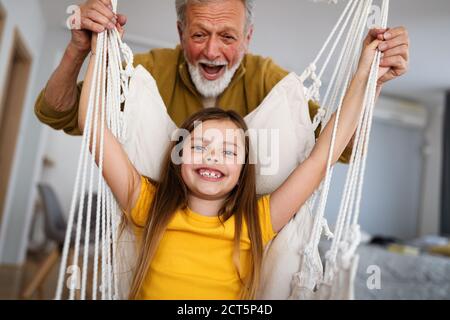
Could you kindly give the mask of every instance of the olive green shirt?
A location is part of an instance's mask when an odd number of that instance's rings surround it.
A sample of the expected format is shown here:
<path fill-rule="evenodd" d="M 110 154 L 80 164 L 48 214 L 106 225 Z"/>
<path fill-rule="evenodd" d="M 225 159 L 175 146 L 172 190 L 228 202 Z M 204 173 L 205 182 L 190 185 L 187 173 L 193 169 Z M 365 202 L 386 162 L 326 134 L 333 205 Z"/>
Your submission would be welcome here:
<path fill-rule="evenodd" d="M 167 108 L 168 114 L 178 126 L 191 115 L 203 108 L 203 99 L 196 89 L 190 77 L 182 49 L 178 46 L 174 49 L 156 49 L 144 54 L 136 54 L 134 58 L 135 66 L 140 64 L 151 73 L 156 82 L 162 98 Z M 234 110 L 243 117 L 251 112 L 261 104 L 263 100 L 276 84 L 290 73 L 275 64 L 272 59 L 250 54 L 246 54 L 226 90 L 218 97 L 217 106 L 227 110 Z M 78 106 L 81 93 L 82 83 L 78 83 L 77 100 L 69 111 L 59 112 L 54 110 L 45 99 L 45 88 L 38 97 L 35 106 L 35 112 L 40 121 L 55 129 L 62 130 L 71 135 L 81 135 L 78 126 Z M 309 107 L 311 118 L 315 116 L 319 106 L 310 100 Z M 340 162 L 348 162 L 351 152 L 351 148 L 347 148 L 341 158 Z M 320 131 L 316 130 L 316 138 Z"/>

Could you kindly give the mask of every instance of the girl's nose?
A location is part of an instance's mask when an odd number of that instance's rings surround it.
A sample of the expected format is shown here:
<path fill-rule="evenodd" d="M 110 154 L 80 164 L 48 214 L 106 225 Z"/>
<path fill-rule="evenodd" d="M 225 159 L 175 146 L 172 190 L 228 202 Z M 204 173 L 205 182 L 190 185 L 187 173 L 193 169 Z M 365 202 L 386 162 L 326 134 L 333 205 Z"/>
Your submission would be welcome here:
<path fill-rule="evenodd" d="M 208 156 L 206 159 L 207 162 L 212 162 L 217 163 L 220 161 L 215 157 Z"/>
<path fill-rule="evenodd" d="M 212 147 L 211 150 L 204 155 L 204 159 L 205 159 L 207 163 L 218 163 L 219 161 L 218 156 L 217 158 L 217 153 Z"/>

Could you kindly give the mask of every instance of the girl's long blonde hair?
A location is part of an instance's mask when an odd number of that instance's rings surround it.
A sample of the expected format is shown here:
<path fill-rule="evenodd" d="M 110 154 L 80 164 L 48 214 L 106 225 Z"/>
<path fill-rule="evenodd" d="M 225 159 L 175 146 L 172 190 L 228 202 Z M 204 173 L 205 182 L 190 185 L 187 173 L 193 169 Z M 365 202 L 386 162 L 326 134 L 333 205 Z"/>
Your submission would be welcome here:
<path fill-rule="evenodd" d="M 240 293 L 240 299 L 254 299 L 258 289 L 263 252 L 263 245 L 257 205 L 255 166 L 249 162 L 250 146 L 249 136 L 245 134 L 245 161 L 237 184 L 230 193 L 218 214 L 222 222 L 235 215 L 235 228 L 233 260 L 242 284 L 242 289 Z M 188 191 L 181 175 L 181 165 L 174 164 L 171 159 L 171 151 L 180 141 L 173 141 L 169 147 L 165 157 L 159 182 L 155 182 L 156 188 L 155 195 L 150 208 L 147 221 L 142 234 L 136 267 L 129 296 L 130 299 L 137 299 L 141 287 L 146 277 L 152 260 L 156 252 L 157 248 L 170 220 L 177 210 L 187 208 Z M 247 127 L 242 117 L 234 111 L 226 111 L 219 108 L 206 108 L 187 119 L 180 128 L 193 132 L 196 121 L 219 120 L 231 120 L 241 129 L 247 132 Z M 248 276 L 243 280 L 240 264 L 240 240 L 244 220 L 246 222 L 251 243 L 251 265 Z"/>

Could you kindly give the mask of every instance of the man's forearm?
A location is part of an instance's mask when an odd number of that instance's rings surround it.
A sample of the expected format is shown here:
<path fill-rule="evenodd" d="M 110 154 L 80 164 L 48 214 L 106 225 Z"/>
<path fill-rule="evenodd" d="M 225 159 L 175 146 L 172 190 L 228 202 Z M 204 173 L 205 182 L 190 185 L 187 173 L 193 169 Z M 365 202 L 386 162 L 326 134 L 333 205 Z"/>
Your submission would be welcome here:
<path fill-rule="evenodd" d="M 59 65 L 50 78 L 47 84 L 45 92 L 45 98 L 49 105 L 53 107 L 55 111 L 63 112 L 68 110 L 73 107 L 77 99 L 77 79 L 84 61 L 89 52 L 81 52 L 70 44 L 69 44 Z"/>

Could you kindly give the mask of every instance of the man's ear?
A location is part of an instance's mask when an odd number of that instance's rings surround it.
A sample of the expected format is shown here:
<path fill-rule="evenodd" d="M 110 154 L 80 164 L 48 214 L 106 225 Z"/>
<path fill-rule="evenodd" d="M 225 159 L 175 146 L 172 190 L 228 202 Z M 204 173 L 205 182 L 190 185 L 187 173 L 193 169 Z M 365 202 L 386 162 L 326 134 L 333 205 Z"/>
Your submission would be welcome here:
<path fill-rule="evenodd" d="M 252 40 L 254 28 L 253 24 L 251 25 L 250 25 L 247 32 L 245 41 L 246 45 L 246 50 L 248 50 L 250 45 L 251 40 Z"/>
<path fill-rule="evenodd" d="M 183 47 L 183 30 L 184 32 L 182 24 L 179 20 L 177 23 L 177 27 L 180 43 L 181 47 Z"/>

